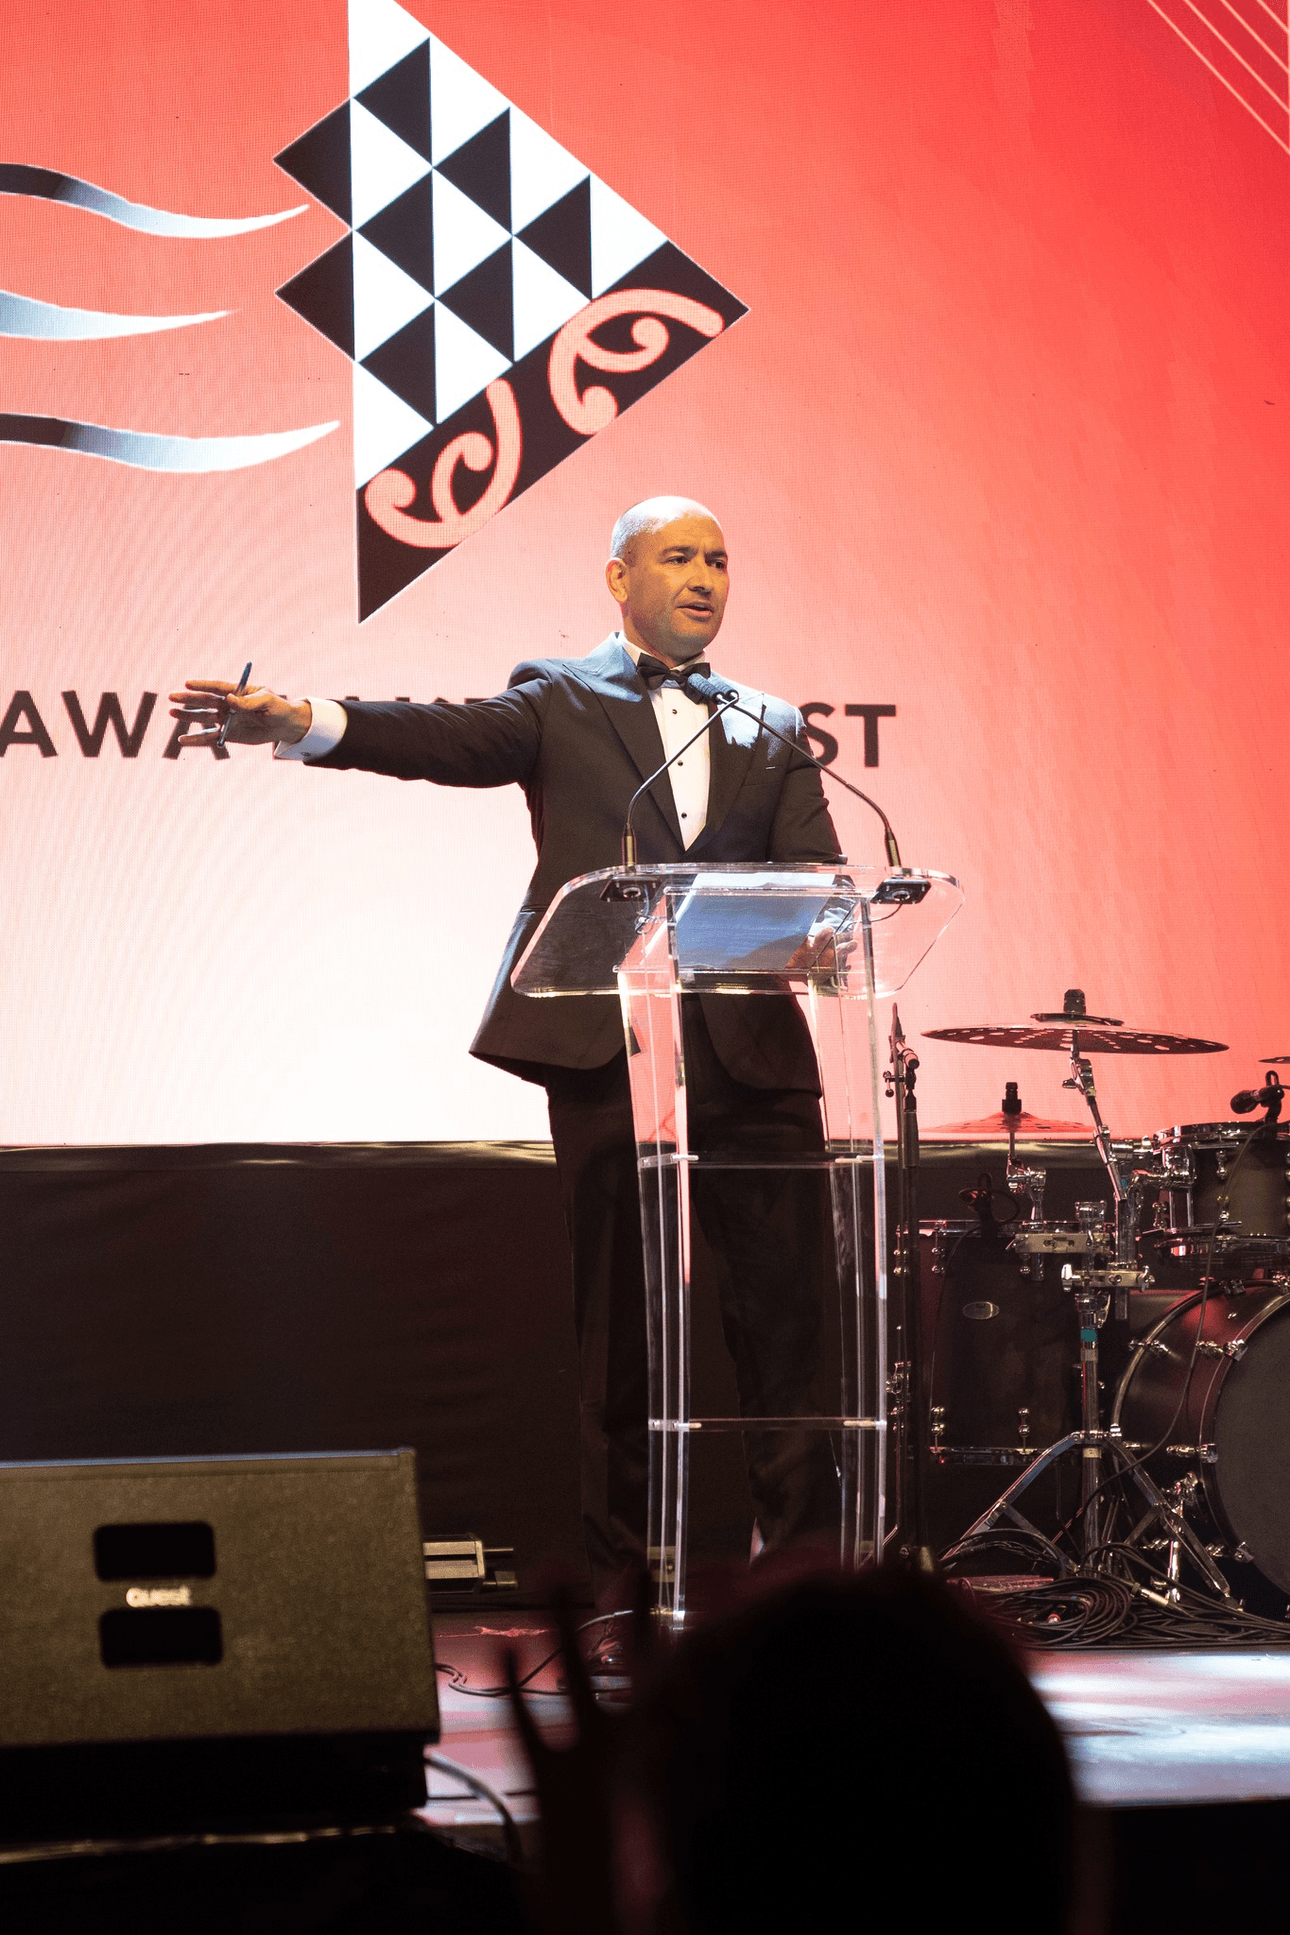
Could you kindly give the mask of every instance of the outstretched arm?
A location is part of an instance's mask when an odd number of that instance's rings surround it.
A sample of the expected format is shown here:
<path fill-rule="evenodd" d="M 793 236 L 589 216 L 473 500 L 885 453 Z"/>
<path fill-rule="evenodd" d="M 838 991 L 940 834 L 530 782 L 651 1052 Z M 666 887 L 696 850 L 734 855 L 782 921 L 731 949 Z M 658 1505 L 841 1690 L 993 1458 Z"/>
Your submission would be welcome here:
<path fill-rule="evenodd" d="M 538 755 L 543 707 L 551 685 L 540 663 L 518 666 L 505 693 L 463 705 L 440 700 L 425 704 L 397 701 L 318 702 L 317 712 L 308 700 L 293 701 L 259 687 L 240 694 L 228 681 L 194 680 L 173 697 L 172 715 L 199 728 L 180 741 L 181 745 L 211 745 L 217 741 L 225 717 L 229 722 L 227 741 L 248 744 L 275 743 L 281 750 L 298 745 L 311 765 L 363 770 L 408 780 L 426 780 L 445 785 L 487 788 L 528 781 Z M 320 745 L 303 744 L 314 725 Z"/>

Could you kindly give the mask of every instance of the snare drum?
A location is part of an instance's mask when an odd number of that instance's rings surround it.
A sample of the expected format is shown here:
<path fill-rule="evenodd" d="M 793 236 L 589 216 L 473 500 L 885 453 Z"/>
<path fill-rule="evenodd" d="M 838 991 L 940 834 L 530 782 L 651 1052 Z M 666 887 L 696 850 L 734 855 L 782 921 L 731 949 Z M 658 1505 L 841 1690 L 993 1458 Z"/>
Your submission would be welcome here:
<path fill-rule="evenodd" d="M 1290 1254 L 1290 1123 L 1265 1126 L 1244 1121 L 1179 1126 L 1152 1138 L 1165 1172 L 1157 1202 L 1155 1222 L 1158 1243 L 1173 1240 L 1176 1255 L 1204 1255 L 1212 1238 L 1217 1256 L 1256 1258 Z"/>

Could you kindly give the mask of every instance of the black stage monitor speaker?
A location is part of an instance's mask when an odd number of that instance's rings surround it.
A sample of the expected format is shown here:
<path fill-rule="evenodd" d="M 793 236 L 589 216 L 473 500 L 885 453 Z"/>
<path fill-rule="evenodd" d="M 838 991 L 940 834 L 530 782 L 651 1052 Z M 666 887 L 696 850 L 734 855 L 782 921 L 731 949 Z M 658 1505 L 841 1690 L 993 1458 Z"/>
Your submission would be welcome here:
<path fill-rule="evenodd" d="M 0 1466 L 0 1839 L 182 1823 L 383 1815 L 424 1800 L 423 1746 L 438 1737 L 438 1712 L 412 1451 Z"/>

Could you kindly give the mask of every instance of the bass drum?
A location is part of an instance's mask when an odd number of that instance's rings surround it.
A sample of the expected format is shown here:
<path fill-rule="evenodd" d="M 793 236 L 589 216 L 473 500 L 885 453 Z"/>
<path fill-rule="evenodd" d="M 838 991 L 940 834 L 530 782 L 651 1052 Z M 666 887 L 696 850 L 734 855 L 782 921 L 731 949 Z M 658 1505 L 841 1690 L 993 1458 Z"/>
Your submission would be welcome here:
<path fill-rule="evenodd" d="M 1150 1446 L 1168 1440 L 1148 1461 L 1148 1470 L 1164 1488 L 1181 1479 L 1203 1498 L 1228 1558 L 1251 1563 L 1283 1593 L 1290 1596 L 1290 1291 L 1284 1285 L 1235 1295 L 1215 1288 L 1203 1303 L 1199 1291 L 1181 1300 L 1145 1335 L 1117 1389 L 1112 1418 L 1129 1444 Z"/>

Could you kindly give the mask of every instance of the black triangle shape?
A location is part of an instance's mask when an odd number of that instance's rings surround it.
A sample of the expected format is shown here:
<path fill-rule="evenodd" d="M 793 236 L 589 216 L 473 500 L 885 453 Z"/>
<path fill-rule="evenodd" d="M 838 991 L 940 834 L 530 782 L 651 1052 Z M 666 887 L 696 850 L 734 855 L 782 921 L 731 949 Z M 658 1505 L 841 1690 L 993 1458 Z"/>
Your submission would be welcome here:
<path fill-rule="evenodd" d="M 590 299 L 592 294 L 591 263 L 590 175 L 572 190 L 531 222 L 519 233 L 519 238 L 548 264 Z"/>
<path fill-rule="evenodd" d="M 430 422 L 434 422 L 435 402 L 434 324 L 432 307 L 417 316 L 364 360 L 362 366 Z"/>
<path fill-rule="evenodd" d="M 504 356 L 513 360 L 514 342 L 511 246 L 509 241 L 442 295 L 440 300 Z"/>
<path fill-rule="evenodd" d="M 504 110 L 498 117 L 463 144 L 439 166 L 439 172 L 509 231 L 511 224 L 509 110 Z"/>
<path fill-rule="evenodd" d="M 354 354 L 354 322 L 352 237 L 348 234 L 275 293 L 307 322 L 339 347 L 352 359 Z"/>
<path fill-rule="evenodd" d="M 352 216 L 350 128 L 349 102 L 347 101 L 274 157 L 276 163 L 314 197 L 348 224 Z"/>
<path fill-rule="evenodd" d="M 433 292 L 433 253 L 432 176 L 427 175 L 382 210 L 361 228 L 360 233 L 385 255 L 429 292 Z"/>
<path fill-rule="evenodd" d="M 430 120 L 430 45 L 428 40 L 380 76 L 356 97 L 373 115 L 429 162 L 431 158 Z"/>

